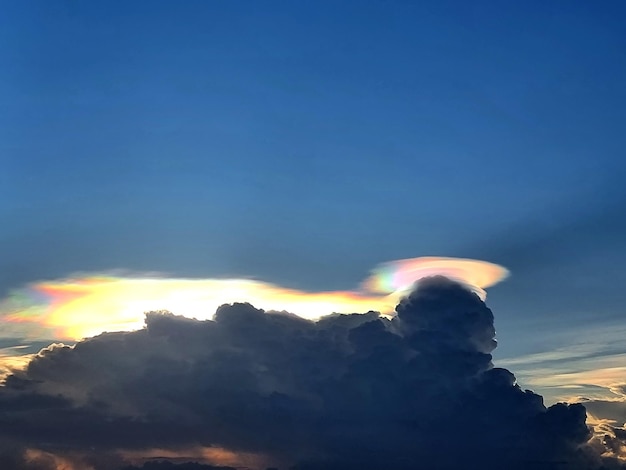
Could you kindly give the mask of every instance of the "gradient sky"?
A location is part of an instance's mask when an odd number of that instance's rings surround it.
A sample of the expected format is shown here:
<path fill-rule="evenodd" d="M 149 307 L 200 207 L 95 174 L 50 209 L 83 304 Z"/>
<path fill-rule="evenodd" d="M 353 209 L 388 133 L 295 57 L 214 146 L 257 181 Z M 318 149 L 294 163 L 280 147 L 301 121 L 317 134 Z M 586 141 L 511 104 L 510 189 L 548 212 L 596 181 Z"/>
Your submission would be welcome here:
<path fill-rule="evenodd" d="M 263 2 L 239 1 L 133 2 L 38 1 L 5 3 L 0 18 L 0 232 L 0 290 L 3 294 L 30 282 L 62 278 L 77 272 L 161 272 L 173 277 L 249 277 L 299 290 L 347 290 L 356 288 L 373 266 L 388 260 L 431 255 L 476 258 L 501 264 L 512 272 L 510 279 L 489 291 L 488 303 L 495 313 L 500 346 L 495 357 L 517 361 L 521 379 L 532 385 L 534 362 L 523 355 L 563 350 L 569 360 L 585 351 L 601 359 L 626 352 L 618 338 L 606 339 L 625 321 L 626 192 L 623 188 L 626 109 L 626 4 L 619 1 L 431 2 L 335 1 Z"/>

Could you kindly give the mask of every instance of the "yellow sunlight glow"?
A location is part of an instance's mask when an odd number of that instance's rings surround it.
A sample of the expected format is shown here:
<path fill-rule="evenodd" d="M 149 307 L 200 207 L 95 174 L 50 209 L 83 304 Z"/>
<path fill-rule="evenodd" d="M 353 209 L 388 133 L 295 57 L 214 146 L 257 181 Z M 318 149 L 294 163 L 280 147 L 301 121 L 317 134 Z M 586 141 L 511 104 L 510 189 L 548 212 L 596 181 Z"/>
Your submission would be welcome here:
<path fill-rule="evenodd" d="M 484 298 L 483 288 L 493 285 L 508 274 L 507 270 L 491 263 L 462 259 L 429 257 L 404 260 L 387 263 L 377 270 L 368 282 L 372 284 L 378 275 L 377 291 L 386 293 L 367 293 L 351 291 L 309 292 L 286 288 L 260 281 L 241 279 L 177 279 L 95 276 L 35 283 L 23 289 L 14 291 L 8 298 L 0 301 L 0 318 L 14 326 L 23 326 L 25 331 L 41 336 L 42 327 L 47 330 L 50 338 L 61 340 L 77 340 L 107 331 L 127 331 L 141 329 L 144 324 L 144 312 L 158 310 L 168 310 L 175 314 L 204 320 L 212 318 L 217 308 L 225 303 L 248 302 L 264 310 L 285 311 L 313 320 L 332 313 L 364 313 L 372 310 L 391 315 L 403 294 L 419 279 L 438 274 L 446 275 L 467 284 Z"/>
<path fill-rule="evenodd" d="M 303 318 L 314 319 L 332 313 L 358 313 L 376 310 L 386 313 L 392 313 L 398 296 L 366 296 L 351 292 L 327 292 L 313 293 L 284 288 L 259 281 L 234 279 L 224 280 L 95 278 L 40 283 L 33 285 L 32 289 L 39 293 L 45 293 L 50 299 L 50 303 L 39 307 L 13 311 L 4 317 L 6 321 L 13 322 L 42 324 L 52 330 L 58 339 L 76 340 L 106 331 L 127 331 L 141 329 L 144 323 L 144 312 L 156 310 L 168 310 L 174 313 L 203 320 L 212 318 L 217 308 L 225 303 L 250 302 L 258 308 L 296 313 Z"/>

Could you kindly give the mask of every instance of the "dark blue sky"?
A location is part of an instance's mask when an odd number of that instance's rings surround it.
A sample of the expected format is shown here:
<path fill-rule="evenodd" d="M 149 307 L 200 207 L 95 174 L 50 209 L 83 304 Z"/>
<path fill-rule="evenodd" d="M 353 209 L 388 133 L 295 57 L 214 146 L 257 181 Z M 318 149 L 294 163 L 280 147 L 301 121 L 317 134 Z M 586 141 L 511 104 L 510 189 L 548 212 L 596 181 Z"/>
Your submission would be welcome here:
<path fill-rule="evenodd" d="M 249 276 L 303 289 L 345 289 L 355 287 L 379 261 L 427 255 L 478 257 L 507 265 L 514 277 L 492 294 L 499 333 L 514 338 L 513 325 L 575 325 L 573 318 L 623 315 L 624 294 L 608 280 L 621 275 L 626 196 L 620 185 L 626 137 L 626 4 L 620 1 L 492 2 L 324 1 L 48 2 L 6 2 L 0 20 L 0 164 L 0 289 L 39 279 L 114 268 L 167 272 L 180 276 Z M 597 296 L 583 294 L 590 284 Z"/>

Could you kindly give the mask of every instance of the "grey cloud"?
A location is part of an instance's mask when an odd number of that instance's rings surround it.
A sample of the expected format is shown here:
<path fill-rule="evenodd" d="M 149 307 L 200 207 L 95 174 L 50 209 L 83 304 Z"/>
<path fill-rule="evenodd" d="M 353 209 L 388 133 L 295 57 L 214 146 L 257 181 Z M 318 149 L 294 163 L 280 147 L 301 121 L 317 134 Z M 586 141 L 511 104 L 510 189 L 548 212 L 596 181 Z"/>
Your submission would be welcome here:
<path fill-rule="evenodd" d="M 95 449 L 105 455 L 121 449 L 169 448 L 188 446 L 219 446 L 233 451 L 259 453 L 280 462 L 292 462 L 294 469 L 411 469 L 425 464 L 431 469 L 553 469 L 564 463 L 571 468 L 600 469 L 599 457 L 585 444 L 589 437 L 584 406 L 559 404 L 546 409 L 540 396 L 520 388 L 511 372 L 493 367 L 491 353 L 496 346 L 492 311 L 473 293 L 443 277 L 434 277 L 424 282 L 397 306 L 397 316 L 390 321 L 373 312 L 363 315 L 334 315 L 316 323 L 283 313 L 267 313 L 246 303 L 220 306 L 213 321 L 198 321 L 162 312 L 148 313 L 144 330 L 127 333 L 107 333 L 81 342 L 72 348 L 60 345 L 43 350 L 24 371 L 9 377 L 0 392 L 0 437 L 9 437 L 25 446 L 69 446 L 73 450 Z"/>

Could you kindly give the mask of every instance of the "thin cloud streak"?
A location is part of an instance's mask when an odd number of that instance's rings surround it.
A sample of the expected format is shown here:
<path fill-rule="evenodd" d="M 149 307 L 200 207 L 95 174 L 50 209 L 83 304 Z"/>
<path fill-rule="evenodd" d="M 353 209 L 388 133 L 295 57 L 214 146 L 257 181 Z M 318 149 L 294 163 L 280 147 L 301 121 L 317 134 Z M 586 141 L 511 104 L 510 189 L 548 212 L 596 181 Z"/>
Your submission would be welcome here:
<path fill-rule="evenodd" d="M 579 327 L 563 331 L 551 340 L 553 345 L 553 349 L 515 357 L 500 358 L 495 362 L 500 366 L 515 369 L 520 383 L 540 392 L 549 402 L 586 400 L 591 398 L 609 400 L 622 399 L 615 392 L 617 386 L 626 382 L 626 348 L 623 339 L 626 334 L 626 326 L 620 323 L 610 322 L 600 325 Z M 560 343 L 565 345 L 555 346 Z"/>

